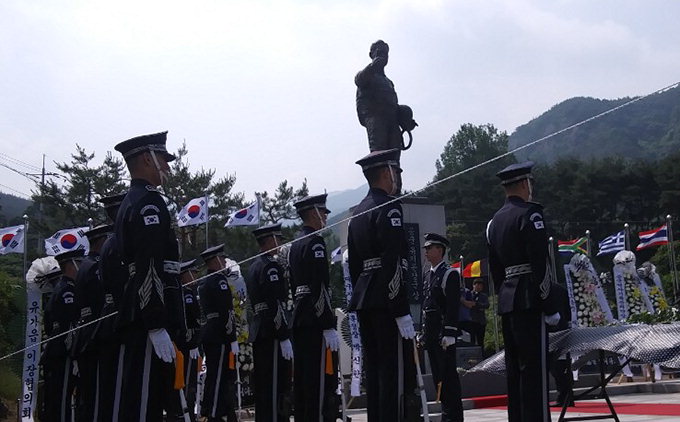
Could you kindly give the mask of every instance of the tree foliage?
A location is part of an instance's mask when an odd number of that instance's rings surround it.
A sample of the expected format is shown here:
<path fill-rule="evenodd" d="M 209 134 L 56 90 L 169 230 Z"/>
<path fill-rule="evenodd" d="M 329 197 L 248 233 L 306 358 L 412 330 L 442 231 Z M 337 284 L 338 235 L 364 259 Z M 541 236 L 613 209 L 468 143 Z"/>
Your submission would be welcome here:
<path fill-rule="evenodd" d="M 451 251 L 456 257 L 460 254 L 467 256 L 482 256 L 486 249 L 483 233 L 488 221 L 498 207 L 502 197 L 502 192 L 495 174 L 497 170 L 514 161 L 511 157 L 502 158 L 491 165 L 484 166 L 460 175 L 456 174 L 494 157 L 501 155 L 507 151 L 508 134 L 489 124 L 481 125 L 464 124 L 447 142 L 440 157 L 435 164 L 437 170 L 433 181 L 440 181 L 445 178 L 455 175 L 452 179 L 431 188 L 425 194 L 435 202 L 445 205 L 447 228 L 447 234 L 451 242 Z"/>
<path fill-rule="evenodd" d="M 266 191 L 257 193 L 261 200 L 261 216 L 267 223 L 272 224 L 298 219 L 297 213 L 293 205 L 294 202 L 301 199 L 309 194 L 306 178 L 301 187 L 296 190 L 293 186 L 289 186 L 287 180 L 282 181 L 272 196 Z"/>
<path fill-rule="evenodd" d="M 629 224 L 633 249 L 638 243 L 637 232 L 661 226 L 667 214 L 680 215 L 680 193 L 678 189 L 680 152 L 676 152 L 656 161 L 638 160 L 619 157 L 585 160 L 569 157 L 538 164 L 534 169 L 534 200 L 544 205 L 548 235 L 558 240 L 574 239 L 586 235 L 586 230 L 590 231 L 593 251 L 597 253 L 597 242 L 624 229 L 624 223 Z M 495 173 L 513 161 L 514 157 L 508 157 L 458 176 L 431 189 L 427 194 L 434 201 L 445 205 L 448 237 L 451 241 L 451 259 L 462 255 L 469 261 L 486 257 L 485 226 L 503 202 L 503 193 Z M 490 125 L 477 126 L 465 124 L 451 137 L 436 165 L 435 182 L 507 152 L 507 135 L 500 133 Z M 636 252 L 638 264 L 651 259 L 658 267 L 668 294 L 672 292 L 667 247 L 659 247 Z M 591 258 L 597 271 L 611 271 L 613 255 Z M 558 256 L 558 267 L 570 258 Z M 562 272 L 558 270 L 558 277 L 563 278 Z"/>

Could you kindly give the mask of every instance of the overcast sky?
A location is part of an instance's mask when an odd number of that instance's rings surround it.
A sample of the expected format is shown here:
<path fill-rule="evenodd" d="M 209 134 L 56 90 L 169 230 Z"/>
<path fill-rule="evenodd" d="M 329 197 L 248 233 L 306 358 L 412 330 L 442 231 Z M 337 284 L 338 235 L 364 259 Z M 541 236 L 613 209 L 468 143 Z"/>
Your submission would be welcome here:
<path fill-rule="evenodd" d="M 192 168 L 216 168 L 218 175 L 236 174 L 236 189 L 251 199 L 255 190 L 272 190 L 283 178 L 298 186 L 306 176 L 312 193 L 353 188 L 365 182 L 355 161 L 368 152 L 365 130 L 356 119 L 354 75 L 369 62 L 368 51 L 371 42 L 381 38 L 390 44 L 390 61 L 385 72 L 394 83 L 401 103 L 410 105 L 420 126 L 414 132 L 414 145 L 403 158 L 405 188 L 418 189 L 435 175 L 434 163 L 450 136 L 464 123 L 491 123 L 509 133 L 562 100 L 576 96 L 612 98 L 645 94 L 680 80 L 680 24 L 680 1 L 468 1 L 405 0 L 399 1 L 182 1 L 36 2 L 4 0 L 0 5 L 0 164 L 9 164 L 7 156 L 38 167 L 43 153 L 47 155 L 48 170 L 55 170 L 52 161 L 67 161 L 76 143 L 97 154 L 97 162 L 122 139 L 169 129 L 168 149 L 174 150 L 186 139 Z M 0 191 L 30 193 L 33 183 L 0 166 Z"/>

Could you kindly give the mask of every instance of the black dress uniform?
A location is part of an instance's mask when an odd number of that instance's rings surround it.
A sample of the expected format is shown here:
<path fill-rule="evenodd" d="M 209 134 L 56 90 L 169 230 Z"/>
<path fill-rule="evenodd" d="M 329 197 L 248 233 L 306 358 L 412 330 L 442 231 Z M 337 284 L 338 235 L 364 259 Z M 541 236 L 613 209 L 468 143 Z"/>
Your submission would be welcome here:
<path fill-rule="evenodd" d="M 308 236 L 316 230 L 304 225 L 297 236 L 297 240 L 292 244 L 288 255 L 291 286 L 294 297 L 294 307 L 291 324 L 293 331 L 293 343 L 296 360 L 294 367 L 294 398 L 295 419 L 302 421 L 336 421 L 338 416 L 337 375 L 337 353 L 327 354 L 327 346 L 322 331 L 336 328 L 336 319 L 331 306 L 329 280 L 329 263 L 324 238 L 318 234 Z M 325 205 L 327 194 L 304 198 L 294 204 L 298 213 L 317 207 L 318 212 L 329 213 Z M 326 370 L 327 363 L 332 367 L 329 375 Z M 331 362 L 327 362 L 327 357 L 331 357 Z"/>
<path fill-rule="evenodd" d="M 70 333 L 47 342 L 41 359 L 44 373 L 44 408 L 40 420 L 47 422 L 70 422 L 72 417 L 72 395 L 75 384 L 73 374 L 73 335 Z M 47 304 L 44 315 L 44 324 L 46 335 L 50 338 L 66 332 L 74 327 L 78 319 L 78 312 L 75 293 L 75 280 L 64 274 L 56 284 L 53 292 Z M 83 250 L 64 252 L 55 257 L 63 268 L 62 263 L 68 260 L 81 258 L 83 254 Z"/>
<path fill-rule="evenodd" d="M 76 404 L 75 421 L 98 421 L 98 362 L 100 349 L 97 343 L 97 323 L 88 324 L 100 317 L 104 302 L 104 295 L 99 272 L 99 251 L 93 248 L 96 242 L 101 242 L 101 238 L 106 236 L 112 229 L 112 225 L 103 225 L 93 228 L 85 233 L 90 244 L 90 251 L 84 258 L 79 266 L 75 281 L 75 289 L 79 318 L 77 324 L 80 328 L 75 333 L 74 356 L 76 360 L 79 373 L 76 390 Z"/>
<path fill-rule="evenodd" d="M 201 331 L 201 311 L 197 291 L 198 286 L 195 283 L 191 284 L 186 284 L 182 287 L 187 329 L 185 338 L 177 340 L 177 347 L 184 357 L 184 366 L 183 370 L 185 386 L 183 390 L 191 421 L 195 421 L 196 417 L 194 410 L 196 402 L 198 367 L 198 359 L 191 358 L 191 351 L 195 350 L 199 347 Z M 180 276 L 188 272 L 196 271 L 195 260 L 190 261 L 183 262 L 180 267 Z"/>
<path fill-rule="evenodd" d="M 99 350 L 98 359 L 97 422 L 110 422 L 114 413 L 114 407 L 116 415 L 120 406 L 120 394 L 116 394 L 117 378 L 122 384 L 122 362 L 119 367 L 120 353 L 120 342 L 117 334 L 114 329 L 116 317 L 112 316 L 100 321 L 96 333 Z M 101 311 L 102 316 L 110 315 L 117 311 L 124 285 L 128 277 L 127 268 L 122 261 L 117 245 L 115 233 L 110 233 L 100 249 L 99 272 L 104 298 L 103 307 Z M 100 200 L 104 207 L 110 221 L 115 222 L 119 208 L 126 194 L 122 193 L 105 197 Z"/>
<path fill-rule="evenodd" d="M 231 351 L 230 344 L 236 341 L 236 329 L 232 295 L 226 277 L 223 272 L 216 272 L 209 275 L 201 284 L 198 291 L 200 299 L 201 308 L 206 322 L 201 335 L 201 342 L 206 359 L 206 367 L 207 371 L 200 413 L 210 421 L 222 420 L 225 415 L 228 422 L 233 422 L 237 420 L 235 410 L 235 388 L 236 374 L 235 367 L 230 367 L 229 363 L 233 358 L 235 366 L 235 357 L 230 357 Z M 206 261 L 224 253 L 224 246 L 221 245 L 207 249 L 200 256 Z"/>
<path fill-rule="evenodd" d="M 412 393 L 415 387 L 415 368 L 412 342 L 403 340 L 395 321 L 396 317 L 411 315 L 403 275 L 407 269 L 407 243 L 403 225 L 403 215 L 400 201 L 385 204 L 394 199 L 381 189 L 372 186 L 367 195 L 355 209 L 348 230 L 349 267 L 353 291 L 348 310 L 358 312 L 366 378 L 367 406 L 369 421 L 391 422 L 399 420 L 409 407 L 407 402 L 415 397 Z M 358 162 L 364 168 L 392 165 L 398 168 L 399 149 L 373 153 Z"/>
<path fill-rule="evenodd" d="M 460 305 L 461 285 L 460 274 L 442 260 L 438 265 L 426 271 L 423 278 L 425 290 L 423 304 L 424 340 L 426 349 L 429 353 L 433 379 L 435 386 L 441 385 L 442 422 L 463 421 L 463 410 L 461 398 L 461 387 L 457 371 L 456 352 L 455 344 L 444 349 L 441 344 L 442 337 L 458 337 L 458 318 Z M 434 233 L 426 233 L 424 246 L 437 245 L 447 248 L 449 243 L 445 237 Z"/>
<path fill-rule="evenodd" d="M 547 239 L 542 206 L 536 203 L 528 202 L 517 196 L 509 196 L 501 209 L 497 211 L 487 228 L 490 270 L 498 293 L 498 313 L 502 316 L 508 389 L 508 413 L 510 422 L 550 421 L 547 397 L 547 336 L 543 313 L 550 315 L 557 312 L 550 299 L 551 272 L 549 266 Z M 504 185 L 530 178 L 532 162 L 510 165 L 497 174 Z"/>
<path fill-rule="evenodd" d="M 254 314 L 249 324 L 249 341 L 253 343 L 255 410 L 257 422 L 289 421 L 290 411 L 287 397 L 290 392 L 290 362 L 284 359 L 280 349 L 279 343 L 290 338 L 289 328 L 284 309 L 287 296 L 283 269 L 274 257 L 267 254 L 256 258 L 249 268 L 246 283 L 249 301 Z M 281 224 L 262 227 L 252 232 L 256 238 L 281 235 Z"/>
<path fill-rule="evenodd" d="M 120 406 L 113 420 L 122 421 L 162 421 L 164 407 L 171 414 L 176 414 L 174 395 L 170 393 L 174 384 L 175 364 L 162 361 L 156 354 L 149 336 L 151 330 L 165 329 L 171 339 L 184 334 L 181 329 L 185 321 L 181 292 L 177 277 L 179 273 L 178 245 L 171 223 L 171 218 L 164 200 L 156 188 L 144 180 L 133 178 L 128 192 L 120 207 L 115 226 L 117 248 L 128 270 L 128 276 L 120 300 L 116 327 L 122 343 L 120 349 L 123 366 L 116 393 L 120 395 Z M 149 150 L 165 154 L 168 162 L 175 158 L 165 150 L 166 132 L 134 138 L 117 145 L 116 149 L 126 157 Z"/>

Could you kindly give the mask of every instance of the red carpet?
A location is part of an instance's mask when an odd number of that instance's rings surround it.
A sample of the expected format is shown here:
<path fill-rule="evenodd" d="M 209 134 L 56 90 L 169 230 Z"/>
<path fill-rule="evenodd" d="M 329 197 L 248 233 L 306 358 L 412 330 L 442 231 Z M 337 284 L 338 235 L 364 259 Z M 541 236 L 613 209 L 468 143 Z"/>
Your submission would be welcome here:
<path fill-rule="evenodd" d="M 680 416 L 680 404 L 675 404 L 623 403 L 612 403 L 617 413 L 617 414 L 628 415 L 647 415 L 670 416 Z M 600 413 L 604 414 L 611 413 L 605 401 L 586 401 L 576 403 L 576 407 L 568 407 L 567 414 L 571 413 Z M 560 412 L 562 408 L 551 408 L 551 412 Z M 507 406 L 493 406 L 497 409 L 507 409 Z"/>

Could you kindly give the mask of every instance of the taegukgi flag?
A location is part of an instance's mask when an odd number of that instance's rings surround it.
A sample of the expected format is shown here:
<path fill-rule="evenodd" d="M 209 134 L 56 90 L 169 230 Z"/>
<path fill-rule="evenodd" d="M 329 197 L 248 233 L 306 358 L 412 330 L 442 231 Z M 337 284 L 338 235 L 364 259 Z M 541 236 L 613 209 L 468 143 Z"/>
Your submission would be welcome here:
<path fill-rule="evenodd" d="M 186 205 L 180 211 L 177 215 L 177 219 L 178 227 L 182 227 L 206 223 L 209 217 L 208 206 L 208 202 L 206 197 L 202 197 L 193 199 Z"/>
<path fill-rule="evenodd" d="M 254 203 L 245 208 L 239 210 L 230 215 L 225 227 L 236 226 L 259 225 L 259 215 L 260 211 L 259 206 L 259 201 L 255 201 Z"/>
<path fill-rule="evenodd" d="M 54 255 L 73 250 L 84 249 L 86 254 L 89 252 L 89 242 L 85 234 L 85 232 L 91 229 L 88 227 L 78 227 L 80 228 L 64 229 L 58 231 L 49 238 L 45 239 L 45 247 L 47 255 Z"/>
<path fill-rule="evenodd" d="M 25 229 L 24 225 L 19 225 L 4 228 L 0 228 L 0 255 L 4 255 L 10 253 L 24 253 L 24 233 Z"/>

